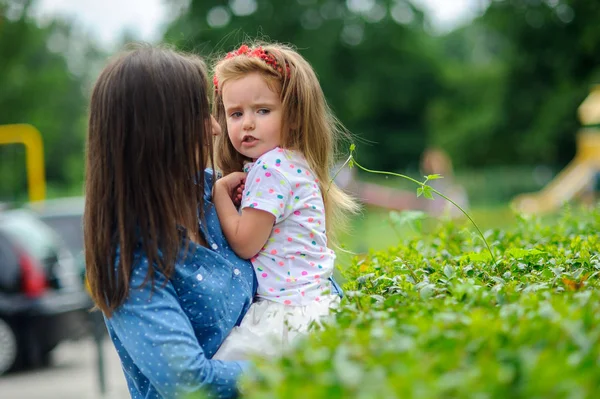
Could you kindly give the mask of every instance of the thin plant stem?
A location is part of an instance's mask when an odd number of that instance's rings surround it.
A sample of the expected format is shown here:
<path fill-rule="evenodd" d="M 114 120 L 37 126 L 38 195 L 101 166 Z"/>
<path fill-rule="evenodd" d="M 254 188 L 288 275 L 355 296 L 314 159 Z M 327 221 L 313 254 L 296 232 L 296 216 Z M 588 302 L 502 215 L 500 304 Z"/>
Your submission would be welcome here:
<path fill-rule="evenodd" d="M 419 280 L 415 273 L 413 269 L 409 264 L 408 262 L 404 262 L 400 259 L 398 258 L 397 260 L 403 263 L 407 268 L 409 272 L 415 283 L 416 285 L 419 281 Z"/>
<path fill-rule="evenodd" d="M 342 170 L 353 158 L 352 152 L 344 163 L 340 166 L 334 175 L 330 180 L 327 191 L 328 192 L 335 179 L 337 176 Z"/>
<path fill-rule="evenodd" d="M 448 201 L 461 211 L 468 219 L 473 225 L 482 239 L 491 257 L 491 258 L 495 265 L 497 263 L 494 255 L 484 235 L 479 227 L 476 223 L 466 211 L 459 205 L 454 201 L 448 197 L 432 187 L 428 186 L 431 190 L 433 192 Z M 353 156 L 351 151 L 350 156 L 344 165 L 350 161 L 360 169 L 364 171 L 369 173 L 387 175 L 399 177 L 406 179 L 413 182 L 422 187 L 426 184 L 408 176 L 397 173 L 383 171 L 373 170 L 366 168 L 359 164 Z"/>

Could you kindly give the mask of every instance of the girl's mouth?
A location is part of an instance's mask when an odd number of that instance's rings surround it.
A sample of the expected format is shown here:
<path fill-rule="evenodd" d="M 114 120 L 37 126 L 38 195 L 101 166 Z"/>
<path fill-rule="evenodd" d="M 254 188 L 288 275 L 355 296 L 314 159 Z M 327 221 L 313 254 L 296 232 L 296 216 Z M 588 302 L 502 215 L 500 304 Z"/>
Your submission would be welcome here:
<path fill-rule="evenodd" d="M 257 142 L 257 139 L 254 137 L 250 135 L 247 135 L 242 138 L 242 144 L 247 145 L 251 145 Z"/>

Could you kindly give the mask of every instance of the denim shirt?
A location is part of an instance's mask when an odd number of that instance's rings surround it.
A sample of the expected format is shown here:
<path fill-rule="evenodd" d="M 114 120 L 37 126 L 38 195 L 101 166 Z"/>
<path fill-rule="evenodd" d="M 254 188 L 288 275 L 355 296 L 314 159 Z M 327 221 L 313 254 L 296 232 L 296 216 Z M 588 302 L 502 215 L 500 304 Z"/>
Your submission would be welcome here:
<path fill-rule="evenodd" d="M 210 360 L 234 326 L 239 324 L 251 304 L 257 285 L 255 274 L 250 263 L 237 257 L 226 241 L 221 229 L 214 206 L 211 202 L 212 171 L 206 171 L 204 201 L 205 225 L 200 225 L 209 248 L 191 243 L 188 255 L 184 260 L 177 263 L 172 277 L 168 279 L 155 268 L 154 273 L 155 281 L 153 290 L 150 282 L 140 288 L 150 266 L 140 247 L 133 253 L 136 261 L 131 278 L 129 295 L 125 302 L 115 310 L 112 316 L 105 319 L 109 334 L 120 358 L 127 383 L 132 398 L 174 398 L 205 389 L 218 398 L 228 398 L 237 396 L 236 381 L 247 366 L 245 362 Z"/>

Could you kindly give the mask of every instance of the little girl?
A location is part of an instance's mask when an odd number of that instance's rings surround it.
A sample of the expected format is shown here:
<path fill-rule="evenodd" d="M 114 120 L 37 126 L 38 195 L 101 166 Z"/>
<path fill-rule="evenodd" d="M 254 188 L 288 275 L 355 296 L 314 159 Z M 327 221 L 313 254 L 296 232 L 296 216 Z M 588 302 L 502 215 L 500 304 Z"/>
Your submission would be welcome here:
<path fill-rule="evenodd" d="M 223 231 L 233 250 L 241 257 L 251 259 L 259 284 L 257 298 L 239 326 L 233 330 L 214 357 L 222 360 L 243 359 L 257 353 L 269 357 L 276 356 L 293 341 L 298 334 L 306 332 L 310 324 L 329 314 L 330 310 L 339 301 L 330 279 L 334 267 L 335 253 L 327 246 L 332 224 L 338 225 L 359 208 L 354 200 L 330 182 L 329 171 L 333 164 L 336 135 L 341 132 L 339 123 L 331 113 L 312 67 L 297 52 L 284 45 L 242 46 L 236 51 L 228 54 L 216 64 L 214 73 L 215 95 L 215 114 L 224 131 L 217 149 L 218 163 L 224 175 L 215 185 L 214 200 Z M 241 201 L 239 213 L 233 203 Z"/>

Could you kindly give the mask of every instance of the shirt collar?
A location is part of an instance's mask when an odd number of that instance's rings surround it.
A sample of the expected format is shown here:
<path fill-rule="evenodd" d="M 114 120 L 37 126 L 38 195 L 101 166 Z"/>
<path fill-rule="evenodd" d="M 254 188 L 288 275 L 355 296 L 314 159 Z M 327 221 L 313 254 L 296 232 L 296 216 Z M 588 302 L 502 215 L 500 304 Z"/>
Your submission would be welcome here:
<path fill-rule="evenodd" d="M 255 162 L 248 162 L 243 165 L 243 170 L 245 173 L 249 173 L 255 164 Z"/>

